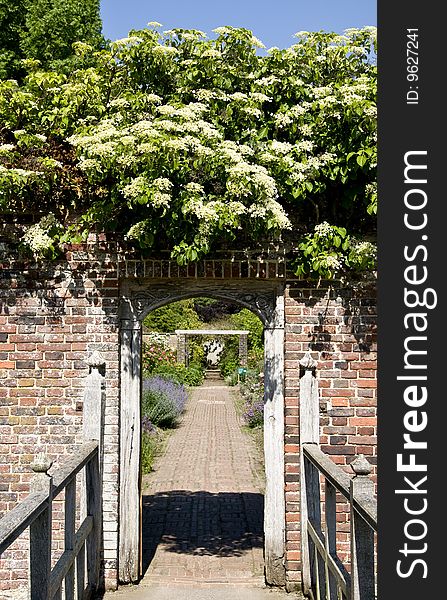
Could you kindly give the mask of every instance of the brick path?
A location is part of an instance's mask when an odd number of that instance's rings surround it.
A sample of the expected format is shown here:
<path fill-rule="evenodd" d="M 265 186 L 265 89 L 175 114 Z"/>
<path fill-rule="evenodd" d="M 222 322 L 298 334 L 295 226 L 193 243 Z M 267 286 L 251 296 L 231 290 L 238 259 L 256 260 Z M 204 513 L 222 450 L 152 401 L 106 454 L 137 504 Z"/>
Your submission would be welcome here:
<path fill-rule="evenodd" d="M 212 381 L 193 391 L 180 426 L 169 439 L 165 454 L 159 459 L 155 471 L 145 478 L 143 497 L 143 569 L 145 573 L 142 584 L 223 583 L 257 586 L 263 586 L 263 511 L 262 478 L 260 474 L 259 455 L 249 436 L 242 431 L 229 388 Z"/>

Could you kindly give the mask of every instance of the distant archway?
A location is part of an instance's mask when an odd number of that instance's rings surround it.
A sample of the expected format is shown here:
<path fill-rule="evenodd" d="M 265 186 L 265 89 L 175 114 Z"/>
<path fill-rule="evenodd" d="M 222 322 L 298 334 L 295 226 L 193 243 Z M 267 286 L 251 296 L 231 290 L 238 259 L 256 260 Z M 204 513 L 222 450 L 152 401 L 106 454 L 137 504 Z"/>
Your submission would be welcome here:
<path fill-rule="evenodd" d="M 175 334 L 177 335 L 177 362 L 187 364 L 188 348 L 188 337 L 192 335 L 206 335 L 220 337 L 220 336 L 237 335 L 239 338 L 239 364 L 243 367 L 247 367 L 247 343 L 249 331 L 247 330 L 214 330 L 210 329 L 184 330 L 175 330 Z"/>
<path fill-rule="evenodd" d="M 259 316 L 264 326 L 264 404 L 264 443 L 266 486 L 265 494 L 264 533 L 265 576 L 268 584 L 281 586 L 285 584 L 285 500 L 284 477 L 284 284 L 278 280 L 236 279 L 208 279 L 189 278 L 160 280 L 149 279 L 125 280 L 122 285 L 120 315 L 121 331 L 120 378 L 120 429 L 119 580 L 125 584 L 139 580 L 141 565 L 140 450 L 141 336 L 142 321 L 149 312 L 166 304 L 191 297 L 206 296 L 235 303 L 247 308 Z"/>

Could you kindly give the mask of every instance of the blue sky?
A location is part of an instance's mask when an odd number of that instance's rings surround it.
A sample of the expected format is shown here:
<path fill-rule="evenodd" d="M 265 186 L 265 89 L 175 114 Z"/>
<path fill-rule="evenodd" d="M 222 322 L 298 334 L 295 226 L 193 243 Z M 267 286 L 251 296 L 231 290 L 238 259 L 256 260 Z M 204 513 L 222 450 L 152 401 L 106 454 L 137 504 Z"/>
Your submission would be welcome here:
<path fill-rule="evenodd" d="M 160 0 L 156 2 L 149 0 L 101 0 L 101 12 L 103 20 L 103 34 L 111 40 L 126 37 L 129 30 L 143 28 L 150 21 L 158 21 L 163 25 L 163 29 L 170 29 L 175 27 L 200 29 L 208 34 L 218 26 L 229 25 L 248 28 L 269 47 L 276 46 L 282 48 L 287 47 L 294 43 L 293 34 L 298 31 L 329 30 L 341 33 L 345 28 L 376 24 L 377 0 L 200 0 Z"/>

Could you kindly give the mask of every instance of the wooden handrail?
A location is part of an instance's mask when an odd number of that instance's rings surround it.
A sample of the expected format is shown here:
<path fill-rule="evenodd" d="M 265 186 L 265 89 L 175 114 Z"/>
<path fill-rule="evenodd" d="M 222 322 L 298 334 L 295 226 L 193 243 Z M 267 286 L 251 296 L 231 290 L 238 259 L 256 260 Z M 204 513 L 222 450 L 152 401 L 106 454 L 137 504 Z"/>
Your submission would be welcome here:
<path fill-rule="evenodd" d="M 303 444 L 302 449 L 303 453 L 308 460 L 323 474 L 325 478 L 331 482 L 333 486 L 347 498 L 349 497 L 350 476 L 339 467 L 315 444 Z"/>
<path fill-rule="evenodd" d="M 92 442 L 87 442 L 78 447 L 73 454 L 66 458 L 59 468 L 53 472 L 53 495 L 55 496 L 60 493 L 73 478 L 92 458 L 98 450 L 98 441 L 90 441 Z"/>
<path fill-rule="evenodd" d="M 0 555 L 7 549 L 36 518 L 48 507 L 49 501 L 48 495 L 44 492 L 36 492 L 31 494 L 24 500 L 0 519 Z"/>
<path fill-rule="evenodd" d="M 351 500 L 350 493 L 350 487 L 351 477 L 337 465 L 315 444 L 303 444 L 302 448 L 304 456 L 308 459 L 339 492 L 349 500 Z M 373 498 L 363 496 L 359 497 L 354 493 L 353 500 L 353 507 L 368 524 L 372 529 L 377 530 L 377 501 Z"/>
<path fill-rule="evenodd" d="M 30 536 L 30 593 L 33 600 L 50 600 L 60 597 L 63 582 L 69 598 L 73 598 L 75 584 L 74 580 L 75 564 L 77 568 L 77 584 L 83 597 L 87 598 L 94 594 L 99 584 L 100 545 L 101 533 L 101 497 L 99 471 L 99 441 L 87 441 L 75 450 L 51 476 L 48 472 L 52 462 L 40 455 L 37 462 L 32 465 L 35 475 L 31 482 L 31 493 L 0 520 L 0 556 L 29 526 Z M 51 568 L 51 547 L 52 533 L 51 528 L 52 500 L 65 489 L 65 550 L 53 568 Z M 87 514 L 76 532 L 76 476 L 85 467 L 86 472 L 85 505 Z M 85 588 L 84 559 L 87 550 L 87 586 Z"/>
<path fill-rule="evenodd" d="M 346 600 L 375 600 L 374 543 L 374 533 L 377 529 L 377 501 L 373 494 L 374 484 L 369 478 L 372 467 L 362 454 L 350 464 L 355 474 L 351 477 L 322 451 L 316 443 L 302 444 L 303 470 L 301 481 L 303 494 L 302 519 L 303 550 L 304 561 L 303 568 L 307 576 L 307 592 L 315 593 L 317 600 L 323 597 L 332 599 L 339 598 Z M 350 536 L 351 564 L 350 575 L 342 566 L 337 555 L 336 532 L 336 491 L 340 492 L 350 504 Z M 321 492 L 320 473 L 325 477 L 325 496 L 323 500 Z M 324 524 L 322 517 L 322 504 L 324 504 Z"/>

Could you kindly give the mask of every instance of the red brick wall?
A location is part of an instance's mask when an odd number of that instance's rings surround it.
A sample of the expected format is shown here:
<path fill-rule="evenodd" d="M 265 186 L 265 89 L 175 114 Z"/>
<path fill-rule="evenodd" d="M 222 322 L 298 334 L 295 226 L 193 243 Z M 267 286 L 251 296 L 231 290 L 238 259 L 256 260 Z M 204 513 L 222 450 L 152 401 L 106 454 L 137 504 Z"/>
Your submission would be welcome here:
<path fill-rule="evenodd" d="M 112 588 L 116 581 L 117 519 L 118 498 L 119 340 L 118 306 L 121 265 L 117 266 L 117 254 L 112 246 L 97 242 L 90 250 L 73 249 L 66 262 L 41 265 L 28 265 L 9 258 L 2 263 L 0 285 L 0 514 L 10 509 L 28 494 L 31 462 L 38 451 L 45 450 L 56 465 L 81 440 L 83 381 L 88 372 L 85 360 L 94 350 L 99 350 L 106 363 L 105 371 L 106 397 L 104 438 L 104 552 L 107 583 Z M 345 469 L 357 454 L 364 453 L 373 464 L 376 459 L 376 364 L 374 287 L 313 287 L 302 282 L 288 281 L 285 302 L 285 387 L 286 555 L 289 589 L 300 586 L 299 443 L 299 361 L 308 349 L 318 362 L 317 374 L 321 397 L 321 448 Z M 0 592 L 26 582 L 26 539 L 17 542 L 0 562 Z M 346 552 L 348 517 L 346 506 L 339 503 L 339 552 Z M 63 532 L 56 524 L 55 548 L 61 550 Z M 11 559 L 18 562 L 13 573 Z"/>
<path fill-rule="evenodd" d="M 350 473 L 349 463 L 362 452 L 372 464 L 376 465 L 376 307 L 374 286 L 359 285 L 350 287 L 329 286 L 312 287 L 302 282 L 290 282 L 286 289 L 285 306 L 285 419 L 286 519 L 286 564 L 289 589 L 299 589 L 301 580 L 300 568 L 301 554 L 300 523 L 300 492 L 299 386 L 300 376 L 299 361 L 308 349 L 317 362 L 316 373 L 320 394 L 320 442 L 322 450 Z M 340 558 L 349 559 L 348 533 L 349 529 L 349 508 L 345 502 L 340 501 L 337 506 L 338 549 Z"/>
<path fill-rule="evenodd" d="M 93 255 L 74 250 L 64 263 L 32 265 L 14 260 L 5 260 L 1 266 L 0 295 L 0 515 L 28 496 L 31 473 L 30 465 L 38 451 L 45 451 L 57 466 L 63 456 L 70 453 L 74 445 L 81 442 L 82 410 L 84 379 L 89 370 L 83 361 L 95 350 L 99 350 L 106 362 L 106 411 L 104 442 L 108 456 L 105 463 L 104 508 L 106 520 L 116 522 L 117 507 L 118 405 L 118 323 L 117 319 L 118 287 L 116 255 L 110 254 L 110 249 L 96 244 Z M 0 563 L 0 592 L 27 583 L 27 536 L 23 535 L 4 555 Z M 116 561 L 110 547 L 116 547 L 116 524 L 106 525 L 105 538 L 106 577 L 114 580 L 116 573 Z M 63 549 L 62 505 L 56 502 L 53 509 L 55 557 Z"/>

